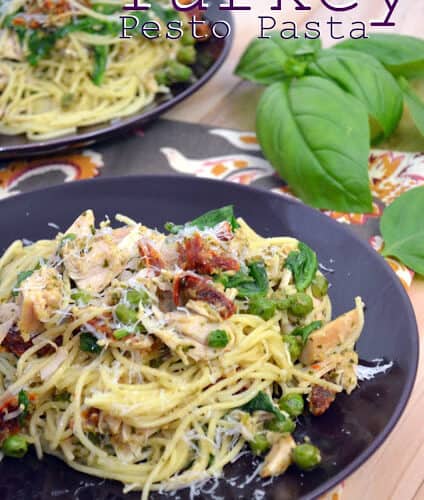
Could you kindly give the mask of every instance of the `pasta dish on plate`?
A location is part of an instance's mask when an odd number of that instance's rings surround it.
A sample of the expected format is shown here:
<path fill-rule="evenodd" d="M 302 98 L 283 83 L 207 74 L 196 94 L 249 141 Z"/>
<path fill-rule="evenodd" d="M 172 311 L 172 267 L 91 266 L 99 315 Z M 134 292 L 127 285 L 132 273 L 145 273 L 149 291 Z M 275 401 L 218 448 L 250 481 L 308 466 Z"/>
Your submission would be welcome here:
<path fill-rule="evenodd" d="M 121 39 L 120 15 L 133 16 L 139 24 L 155 22 L 160 27 L 180 18 L 182 27 L 188 19 L 187 14 L 177 13 L 165 1 L 153 0 L 149 11 L 123 11 L 125 1 L 118 0 L 7 0 L 0 5 L 0 133 L 10 135 L 25 134 L 30 140 L 43 140 L 75 132 L 77 127 L 88 126 L 126 117 L 140 111 L 152 102 L 158 93 L 167 93 L 171 84 L 193 80 L 192 65 L 197 57 L 191 30 L 182 29 L 183 37 L 171 40 L 164 35 L 152 40 L 135 31 L 130 39 Z"/>
<path fill-rule="evenodd" d="M 303 470 L 315 468 L 326 457 L 308 440 L 295 442 L 295 427 L 304 412 L 322 416 L 340 392 L 350 393 L 356 388 L 358 356 L 354 348 L 364 325 L 363 303 L 358 296 L 354 309 L 332 320 L 327 278 L 319 271 L 316 253 L 306 244 L 289 237 L 262 238 L 241 219 L 234 218 L 232 206 L 211 211 L 183 225 L 166 224 L 164 232 L 149 228 L 122 215 L 115 216 L 121 227 L 114 228 L 108 218 L 97 225 L 91 209 L 80 215 L 69 229 L 52 240 L 41 240 L 25 246 L 18 240 L 7 249 L 0 261 L 0 439 L 3 455 L 21 458 L 32 444 L 39 458 L 45 453 L 56 455 L 73 468 L 95 476 L 122 481 L 126 491 L 142 490 L 144 500 L 152 490 L 172 491 L 222 473 L 224 467 L 249 449 L 253 454 L 264 458 L 260 473 L 262 477 L 281 475 L 292 464 Z"/>

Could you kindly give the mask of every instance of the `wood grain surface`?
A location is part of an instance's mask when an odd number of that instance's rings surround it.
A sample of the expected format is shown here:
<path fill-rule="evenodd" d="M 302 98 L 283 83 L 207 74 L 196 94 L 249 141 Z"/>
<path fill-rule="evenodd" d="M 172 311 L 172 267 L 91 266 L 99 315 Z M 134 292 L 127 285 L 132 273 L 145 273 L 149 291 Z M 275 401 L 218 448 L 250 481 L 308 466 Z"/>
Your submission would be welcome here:
<path fill-rule="evenodd" d="M 345 482 L 342 495 L 343 500 L 383 500 L 387 499 L 402 500 L 424 500 L 424 349 L 422 345 L 416 385 L 405 412 L 392 434 L 375 455 Z M 235 36 L 233 48 L 227 61 L 215 77 L 202 90 L 168 114 L 168 118 L 223 127 L 250 130 L 255 130 L 255 107 L 262 90 L 260 86 L 240 81 L 232 72 L 249 41 L 259 33 L 257 16 L 270 14 L 268 0 L 255 0 L 255 5 L 250 12 L 239 12 L 235 14 Z M 393 17 L 396 27 L 389 30 L 408 35 L 423 36 L 424 0 L 400 0 Z M 364 22 L 384 19 L 387 12 L 386 0 L 358 0 L 358 8 L 351 12 L 334 17 L 343 19 L 345 34 L 349 32 L 352 21 L 360 20 Z M 271 13 L 280 22 L 295 19 L 301 29 L 307 20 L 321 21 L 324 25 L 329 18 L 330 14 L 320 0 L 310 0 L 306 3 L 313 7 L 311 11 L 293 13 L 293 2 L 285 1 L 285 11 Z M 385 146 L 395 149 L 413 151 L 424 151 L 424 140 L 416 133 L 406 112 L 399 129 Z M 416 278 L 410 290 L 410 296 L 416 313 L 421 338 L 424 342 L 424 279 Z M 332 44 L 327 29 L 323 29 L 322 41 L 326 47 Z M 417 88 L 424 97 L 424 83 L 416 82 Z"/>

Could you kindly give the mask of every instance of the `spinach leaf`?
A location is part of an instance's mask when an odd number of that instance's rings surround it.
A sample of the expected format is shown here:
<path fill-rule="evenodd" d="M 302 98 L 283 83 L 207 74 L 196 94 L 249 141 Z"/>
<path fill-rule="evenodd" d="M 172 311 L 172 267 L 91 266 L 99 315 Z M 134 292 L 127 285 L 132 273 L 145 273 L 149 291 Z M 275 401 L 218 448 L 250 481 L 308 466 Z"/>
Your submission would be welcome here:
<path fill-rule="evenodd" d="M 396 34 L 378 34 L 374 33 L 369 35 L 369 39 L 349 40 L 343 41 L 335 46 L 336 49 L 341 48 L 354 50 L 363 52 L 376 58 L 393 74 L 397 76 L 401 75 L 410 78 L 424 76 L 424 40 L 414 37 Z"/>
<path fill-rule="evenodd" d="M 293 330 L 290 334 L 290 335 L 295 336 L 300 336 L 302 339 L 303 344 L 305 344 L 310 334 L 319 329 L 322 328 L 323 324 L 322 321 L 315 321 L 307 325 L 302 327 L 298 327 Z"/>
<path fill-rule="evenodd" d="M 221 282 L 226 288 L 238 288 L 238 298 L 248 298 L 260 295 L 263 296 L 268 292 L 269 285 L 268 278 L 264 263 L 261 261 L 255 261 L 248 265 L 249 274 L 242 271 L 240 271 L 233 275 L 223 274 L 216 277 L 215 281 Z"/>
<path fill-rule="evenodd" d="M 13 289 L 12 294 L 14 296 L 18 296 L 19 294 L 19 289 L 22 283 L 33 274 L 36 269 L 35 267 L 35 269 L 26 271 L 23 271 L 18 274 L 16 283 Z"/>
<path fill-rule="evenodd" d="M 186 227 L 196 227 L 200 230 L 217 227 L 215 226 L 225 221 L 229 222 L 233 230 L 237 229 L 239 226 L 234 216 L 234 209 L 232 205 L 230 205 L 218 209 L 212 210 L 183 225 L 176 225 L 170 222 L 165 224 L 165 229 L 172 234 L 176 234 Z"/>
<path fill-rule="evenodd" d="M 18 394 L 18 404 L 23 408 L 22 412 L 19 416 L 18 420 L 20 425 L 24 424 L 25 420 L 29 413 L 30 401 L 27 392 L 21 389 Z"/>
<path fill-rule="evenodd" d="M 385 243 L 382 255 L 388 257 L 395 257 L 417 273 L 424 275 L 424 186 L 413 189 L 403 194 L 393 202 L 390 206 L 386 208 L 381 219 L 380 226 L 381 233 Z"/>
<path fill-rule="evenodd" d="M 93 335 L 88 332 L 82 332 L 80 336 L 80 349 L 85 352 L 96 354 L 100 353 L 102 349 L 97 343 L 97 339 Z"/>
<path fill-rule="evenodd" d="M 288 82 L 275 83 L 266 89 L 260 101 L 257 113 L 257 135 L 265 156 L 288 183 L 296 195 L 305 202 L 317 208 L 335 210 L 345 212 L 370 212 L 373 207 L 368 174 L 369 132 L 368 113 L 360 101 L 342 91 L 336 84 L 319 77 L 308 76 L 301 79 Z"/>
<path fill-rule="evenodd" d="M 35 30 L 37 31 L 32 31 L 28 39 L 28 48 L 29 52 L 28 57 L 28 61 L 32 66 L 36 66 L 41 59 L 47 58 L 50 54 L 57 40 L 56 33 L 49 33 L 42 30 Z"/>
<path fill-rule="evenodd" d="M 94 67 L 92 77 L 92 79 L 95 85 L 100 86 L 103 82 L 107 66 L 109 50 L 107 46 L 103 45 L 94 46 Z"/>
<path fill-rule="evenodd" d="M 302 38 L 298 39 L 282 39 L 279 31 L 272 32 L 269 39 L 255 39 L 248 47 L 242 57 L 235 71 L 237 75 L 244 79 L 263 84 L 270 84 L 288 77 L 295 76 L 301 76 L 305 71 L 309 60 L 314 59 L 321 46 L 320 40 L 310 40 Z"/>
<path fill-rule="evenodd" d="M 308 69 L 309 74 L 323 77 L 332 80 L 344 90 L 359 99 L 365 106 L 370 114 L 378 123 L 384 132 L 384 137 L 390 136 L 396 128 L 401 118 L 403 110 L 403 98 L 402 93 L 395 79 L 374 57 L 352 50 L 338 50 L 330 49 L 321 52 L 317 60 L 310 65 Z"/>
<path fill-rule="evenodd" d="M 408 108 L 415 124 L 420 133 L 424 136 L 424 102 L 415 94 L 410 85 L 408 81 L 405 78 L 401 77 L 399 79 L 399 84 L 404 94 L 405 101 Z"/>
<path fill-rule="evenodd" d="M 241 407 L 240 409 L 246 412 L 251 414 L 257 411 L 263 411 L 271 413 L 275 415 L 279 421 L 286 420 L 286 418 L 281 412 L 277 406 L 275 406 L 268 395 L 261 391 L 259 391 L 257 395 L 250 401 Z"/>
<path fill-rule="evenodd" d="M 298 251 L 291 251 L 285 262 L 285 267 L 289 268 L 292 272 L 297 291 L 302 292 L 308 288 L 314 278 L 318 268 L 318 262 L 316 253 L 307 245 L 301 241 L 298 246 Z"/>

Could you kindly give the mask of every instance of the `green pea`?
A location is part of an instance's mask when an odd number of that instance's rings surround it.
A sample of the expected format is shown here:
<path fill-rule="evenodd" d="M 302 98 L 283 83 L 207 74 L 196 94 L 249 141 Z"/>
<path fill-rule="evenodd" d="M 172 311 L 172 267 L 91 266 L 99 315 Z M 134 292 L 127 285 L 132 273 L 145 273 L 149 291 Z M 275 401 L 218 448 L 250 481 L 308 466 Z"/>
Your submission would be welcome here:
<path fill-rule="evenodd" d="M 229 342 L 229 338 L 227 332 L 224 330 L 214 330 L 209 333 L 208 338 L 208 346 L 212 348 L 224 348 Z"/>
<path fill-rule="evenodd" d="M 304 400 L 302 395 L 293 393 L 294 394 L 286 394 L 280 399 L 279 404 L 280 409 L 284 411 L 292 417 L 296 417 L 302 414 L 304 409 Z"/>
<path fill-rule="evenodd" d="M 90 294 L 81 290 L 79 290 L 71 294 L 71 299 L 75 302 L 83 304 L 88 304 L 92 298 Z"/>
<path fill-rule="evenodd" d="M 176 61 L 169 61 L 167 68 L 167 72 L 168 78 L 171 83 L 185 82 L 189 81 L 193 74 L 191 68 L 187 66 Z"/>
<path fill-rule="evenodd" d="M 293 461 L 300 469 L 305 470 L 310 470 L 317 466 L 321 461 L 321 457 L 320 450 L 316 447 L 311 444 L 307 443 L 303 443 L 295 447 L 292 453 L 292 457 Z"/>
<path fill-rule="evenodd" d="M 191 46 L 187 45 L 180 48 L 177 54 L 177 58 L 178 62 L 179 62 L 186 65 L 191 65 L 195 62 L 196 58 L 196 51 L 194 47 L 195 46 Z"/>
<path fill-rule="evenodd" d="M 276 306 L 273 300 L 264 297 L 259 296 L 251 298 L 249 305 L 248 313 L 259 316 L 265 320 L 270 320 L 275 314 Z"/>
<path fill-rule="evenodd" d="M 114 331 L 113 335 L 115 339 L 120 340 L 128 336 L 131 332 L 125 328 L 122 328 L 115 331 Z"/>
<path fill-rule="evenodd" d="M 195 40 L 190 30 L 184 30 L 183 37 L 182 35 L 181 41 L 183 45 L 193 45 L 195 44 Z"/>
<path fill-rule="evenodd" d="M 273 418 L 273 419 L 269 421 L 265 424 L 266 428 L 267 429 L 274 432 L 283 433 L 291 433 L 295 430 L 296 426 L 295 422 L 290 419 L 287 419 L 281 420 L 277 418 Z"/>
<path fill-rule="evenodd" d="M 15 435 L 7 438 L 3 443 L 2 448 L 2 452 L 7 456 L 17 458 L 21 458 L 27 453 L 28 449 L 28 445 L 24 437 L 19 435 Z"/>
<path fill-rule="evenodd" d="M 265 434 L 256 434 L 253 439 L 253 440 L 249 442 L 250 447 L 252 452 L 256 455 L 260 455 L 262 454 L 269 449 L 271 445 L 267 439 Z"/>
<path fill-rule="evenodd" d="M 297 361 L 299 358 L 302 352 L 303 348 L 303 343 L 301 337 L 289 335 L 285 335 L 287 336 L 284 336 L 284 340 L 288 346 L 289 351 L 291 359 L 293 363 Z"/>
<path fill-rule="evenodd" d="M 138 320 L 138 315 L 136 311 L 130 309 L 130 308 L 123 304 L 118 304 L 120 305 L 116 306 L 115 313 L 117 318 L 121 323 L 126 324 L 133 324 L 137 322 Z"/>
<path fill-rule="evenodd" d="M 290 298 L 287 298 L 283 299 L 278 299 L 274 301 L 275 303 L 276 308 L 283 311 L 288 309 L 291 303 L 291 299 Z"/>
<path fill-rule="evenodd" d="M 156 83 L 157 81 L 158 85 L 164 86 L 168 86 L 172 83 L 166 70 L 159 70 L 155 75 Z"/>
<path fill-rule="evenodd" d="M 290 297 L 291 301 L 289 307 L 289 312 L 293 315 L 297 317 L 304 317 L 312 311 L 313 307 L 313 302 L 311 297 L 305 293 L 299 292 Z"/>
<path fill-rule="evenodd" d="M 325 296 L 327 294 L 328 290 L 328 281 L 323 275 L 319 274 L 317 274 L 313 280 L 311 285 L 311 289 L 312 293 L 315 298 L 321 298 Z"/>
<path fill-rule="evenodd" d="M 126 298 L 130 305 L 136 307 L 138 307 L 141 301 L 144 305 L 145 304 L 149 302 L 149 297 L 148 293 L 143 290 L 139 291 L 132 289 L 127 291 Z"/>

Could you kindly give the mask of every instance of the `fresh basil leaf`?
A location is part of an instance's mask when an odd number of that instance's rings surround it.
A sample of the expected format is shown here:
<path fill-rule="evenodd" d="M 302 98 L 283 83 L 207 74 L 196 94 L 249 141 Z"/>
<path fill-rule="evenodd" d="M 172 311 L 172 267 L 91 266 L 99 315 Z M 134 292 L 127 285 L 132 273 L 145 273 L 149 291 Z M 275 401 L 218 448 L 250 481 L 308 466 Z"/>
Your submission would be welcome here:
<path fill-rule="evenodd" d="M 268 395 L 261 391 L 259 391 L 257 395 L 250 401 L 244 405 L 240 408 L 241 410 L 251 414 L 257 411 L 263 411 L 268 412 L 273 414 L 280 420 L 286 420 L 286 418 L 281 412 L 277 406 L 275 406 Z"/>
<path fill-rule="evenodd" d="M 414 37 L 396 34 L 378 34 L 374 33 L 369 35 L 369 39 L 346 40 L 336 45 L 335 48 L 349 49 L 363 52 L 376 58 L 393 74 L 397 76 L 403 76 L 409 78 L 419 77 L 424 75 L 424 40 Z"/>
<path fill-rule="evenodd" d="M 309 246 L 302 242 L 300 242 L 298 246 L 298 250 L 290 252 L 285 262 L 285 267 L 289 268 L 292 272 L 297 291 L 302 292 L 308 288 L 312 282 L 316 274 L 318 267 L 317 255 Z"/>
<path fill-rule="evenodd" d="M 321 46 L 320 39 L 310 40 L 304 38 L 294 39 L 282 39 L 279 31 L 273 31 L 268 39 L 255 39 L 248 47 L 242 57 L 235 71 L 236 75 L 244 79 L 263 84 L 270 84 L 291 76 L 301 76 L 306 70 L 307 62 L 315 57 Z"/>
<path fill-rule="evenodd" d="M 103 45 L 95 46 L 93 49 L 94 53 L 94 67 L 92 77 L 92 79 L 95 85 L 100 86 L 103 82 L 107 66 L 109 50 L 107 46 Z"/>
<path fill-rule="evenodd" d="M 385 243 L 382 253 L 383 256 L 396 258 L 416 272 L 424 276 L 424 186 L 422 186 L 408 191 L 395 200 L 391 205 L 386 208 L 381 219 L 380 226 L 381 233 Z"/>
<path fill-rule="evenodd" d="M 317 208 L 335 210 L 345 212 L 370 212 L 373 207 L 368 175 L 369 133 L 368 114 L 365 107 L 355 98 L 344 92 L 334 83 L 319 77 L 309 76 L 298 80 L 276 83 L 266 89 L 260 101 L 257 113 L 257 135 L 265 156 L 287 182 L 297 196 L 307 203 Z"/>
<path fill-rule="evenodd" d="M 233 230 L 237 229 L 239 226 L 234 215 L 234 209 L 232 205 L 230 205 L 218 209 L 212 210 L 183 225 L 176 225 L 169 222 L 165 224 L 165 229 L 172 234 L 176 234 L 185 227 L 196 227 L 200 230 L 216 227 L 219 224 L 226 221 L 230 223 Z"/>
<path fill-rule="evenodd" d="M 308 74 L 331 79 L 345 91 L 349 93 L 361 101 L 367 109 L 369 114 L 376 120 L 384 132 L 384 137 L 389 137 L 395 130 L 402 116 L 403 108 L 403 98 L 402 93 L 394 77 L 372 56 L 351 50 L 341 50 L 329 49 L 320 52 L 317 60 L 308 67 Z"/>
<path fill-rule="evenodd" d="M 298 327 L 293 330 L 290 334 L 290 335 L 295 336 L 300 336 L 302 339 L 304 345 L 310 335 L 310 334 L 319 329 L 323 327 L 323 322 L 321 321 L 315 321 L 307 325 L 302 327 Z"/>
<path fill-rule="evenodd" d="M 423 136 L 424 134 L 424 103 L 415 93 L 411 87 L 409 83 L 404 77 L 399 77 L 399 84 L 403 92 L 406 104 L 410 112 L 414 122 L 417 128 Z"/>

